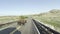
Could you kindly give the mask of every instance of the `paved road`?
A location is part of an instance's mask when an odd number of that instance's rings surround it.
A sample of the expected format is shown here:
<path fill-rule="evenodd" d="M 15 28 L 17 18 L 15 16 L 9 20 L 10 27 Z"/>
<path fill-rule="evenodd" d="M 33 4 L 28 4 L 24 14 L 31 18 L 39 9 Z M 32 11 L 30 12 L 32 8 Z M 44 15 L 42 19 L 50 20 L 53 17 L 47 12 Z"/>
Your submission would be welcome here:
<path fill-rule="evenodd" d="M 13 23 L 10 25 L 6 25 L 6 27 L 0 29 L 0 34 L 9 34 L 16 29 L 17 25 L 18 27 L 17 23 Z M 17 29 L 16 32 L 18 32 Z"/>
<path fill-rule="evenodd" d="M 11 28 L 13 27 L 9 28 L 8 28 L 4 30 L 0 31 L 0 34 L 8 34 L 12 31 L 16 29 L 17 28 Z"/>
<path fill-rule="evenodd" d="M 17 30 L 21 32 L 21 34 L 35 34 L 37 33 L 33 30 L 35 29 L 31 19 L 28 19 L 27 23 L 24 24 L 26 25 L 23 25 Z"/>
<path fill-rule="evenodd" d="M 0 30 L 0 34 L 35 34 L 36 33 L 34 29 L 35 29 L 33 24 L 31 20 L 30 19 L 27 21 L 28 22 L 24 24 L 26 25 L 21 25 L 21 27 L 17 25 L 19 27 L 15 28 L 17 27 L 10 27 L 1 31 Z"/>
<path fill-rule="evenodd" d="M 31 20 L 28 20 L 27 23 L 20 28 L 19 31 L 21 31 L 21 34 L 34 34 L 33 28 L 33 24 Z"/>

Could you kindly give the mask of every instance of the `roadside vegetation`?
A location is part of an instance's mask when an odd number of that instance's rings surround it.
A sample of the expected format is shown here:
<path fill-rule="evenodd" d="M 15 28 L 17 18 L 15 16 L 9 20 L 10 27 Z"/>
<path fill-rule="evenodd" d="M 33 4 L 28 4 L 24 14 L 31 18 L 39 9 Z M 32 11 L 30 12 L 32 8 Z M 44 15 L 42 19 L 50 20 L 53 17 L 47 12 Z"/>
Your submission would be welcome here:
<path fill-rule="evenodd" d="M 17 21 L 18 17 L 19 16 L 0 16 L 0 31 L 2 27 L 3 28 L 4 28 L 10 25 L 9 22 Z"/>
<path fill-rule="evenodd" d="M 29 17 L 23 16 L 0 16 L 0 28 L 3 28 L 8 26 L 12 24 L 9 24 L 9 22 L 18 21 L 18 20 L 21 21 L 19 20 L 24 20 L 28 18 Z M 22 21 L 22 22 L 23 22 L 24 21 Z M 7 25 L 7 23 L 8 23 L 8 24 Z"/>
<path fill-rule="evenodd" d="M 33 18 L 38 20 L 46 24 L 50 24 L 48 26 L 50 25 L 54 27 L 55 30 L 60 32 L 60 10 L 57 10 L 55 9 L 48 12 L 44 13 L 43 13 L 36 15 L 31 16 L 33 17 Z"/>
<path fill-rule="evenodd" d="M 0 24 L 4 24 L 10 22 L 17 21 L 21 19 L 25 19 L 29 17 L 23 16 L 0 16 Z"/>
<path fill-rule="evenodd" d="M 15 21 L 18 19 L 18 16 L 0 16 L 0 24 L 3 24 L 8 22 Z"/>

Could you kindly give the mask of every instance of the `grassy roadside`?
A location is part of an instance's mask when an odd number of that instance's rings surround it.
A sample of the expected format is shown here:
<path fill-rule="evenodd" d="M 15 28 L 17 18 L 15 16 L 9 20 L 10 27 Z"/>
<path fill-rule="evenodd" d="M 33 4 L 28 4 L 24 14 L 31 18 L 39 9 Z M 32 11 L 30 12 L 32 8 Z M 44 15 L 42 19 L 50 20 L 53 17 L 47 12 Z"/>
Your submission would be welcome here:
<path fill-rule="evenodd" d="M 5 24 L 5 23 L 14 21 L 18 20 L 18 16 L 0 16 L 0 24 Z"/>

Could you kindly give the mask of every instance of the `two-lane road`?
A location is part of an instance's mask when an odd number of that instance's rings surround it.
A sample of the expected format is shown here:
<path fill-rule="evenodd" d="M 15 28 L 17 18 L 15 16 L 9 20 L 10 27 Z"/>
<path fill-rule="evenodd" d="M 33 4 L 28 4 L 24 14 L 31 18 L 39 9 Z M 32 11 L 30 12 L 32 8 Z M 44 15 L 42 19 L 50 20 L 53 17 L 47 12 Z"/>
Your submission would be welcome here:
<path fill-rule="evenodd" d="M 20 25 L 18 26 L 18 23 L 17 25 L 15 25 L 19 27 L 16 27 L 10 27 L 1 31 L 0 30 L 0 34 L 35 34 L 34 30 L 34 26 L 33 25 L 32 20 L 28 19 L 27 21 L 28 22 L 24 24 L 26 25 L 21 25 L 21 28 Z"/>

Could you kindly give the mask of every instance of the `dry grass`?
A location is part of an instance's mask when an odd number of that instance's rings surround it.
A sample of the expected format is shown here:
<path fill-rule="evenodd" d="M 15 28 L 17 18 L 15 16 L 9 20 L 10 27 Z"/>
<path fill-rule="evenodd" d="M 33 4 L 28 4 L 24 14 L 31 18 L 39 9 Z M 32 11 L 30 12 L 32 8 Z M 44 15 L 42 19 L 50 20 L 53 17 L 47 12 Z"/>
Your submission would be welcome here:
<path fill-rule="evenodd" d="M 54 11 L 56 10 L 51 10 L 51 12 L 40 14 L 37 16 L 38 15 L 32 17 L 34 18 L 41 21 L 42 22 L 46 24 L 49 24 L 55 27 L 56 30 L 60 32 L 60 28 L 59 30 L 60 26 L 60 11 L 58 10 Z M 52 13 L 52 11 L 53 11 L 53 12 Z"/>

